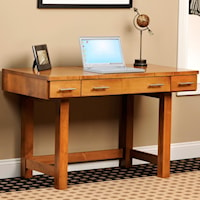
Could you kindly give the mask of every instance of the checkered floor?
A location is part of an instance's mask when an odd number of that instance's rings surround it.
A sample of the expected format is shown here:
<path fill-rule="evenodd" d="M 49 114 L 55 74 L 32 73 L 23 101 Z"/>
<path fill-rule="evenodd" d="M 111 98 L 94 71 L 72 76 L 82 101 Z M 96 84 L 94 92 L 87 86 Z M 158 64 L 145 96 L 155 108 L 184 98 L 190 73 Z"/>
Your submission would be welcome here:
<path fill-rule="evenodd" d="M 156 165 L 150 164 L 144 164 L 142 165 L 135 165 L 128 169 L 121 168 L 117 167 L 113 168 L 109 168 L 90 170 L 70 172 L 68 174 L 69 179 L 68 180 L 68 185 L 73 185 L 78 184 L 98 182 L 115 180 L 119 180 L 126 179 L 142 177 L 155 176 L 157 172 L 157 168 Z M 19 178 L 21 177 L 5 179 L 0 179 L 0 193 L 19 191 L 38 189 L 53 187 L 54 183 L 54 178 L 46 175 L 39 175 L 29 179 Z M 183 172 L 187 172 L 196 171 L 200 170 L 200 158 L 196 158 L 192 159 L 189 159 L 173 161 L 171 163 L 171 174 Z"/>

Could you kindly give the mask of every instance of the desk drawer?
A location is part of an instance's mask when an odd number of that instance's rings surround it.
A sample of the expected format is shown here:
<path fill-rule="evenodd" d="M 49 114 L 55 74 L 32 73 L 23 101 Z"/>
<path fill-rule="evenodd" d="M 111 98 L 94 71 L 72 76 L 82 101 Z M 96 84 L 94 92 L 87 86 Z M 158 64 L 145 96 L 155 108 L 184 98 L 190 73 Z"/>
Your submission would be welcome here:
<path fill-rule="evenodd" d="M 91 96 L 108 95 L 121 94 L 121 80 L 119 79 L 105 79 L 103 80 L 83 80 L 82 83 L 82 96 Z"/>
<path fill-rule="evenodd" d="M 58 98 L 71 97 L 80 96 L 80 81 L 52 81 L 50 82 L 49 97 L 52 98 Z"/>
<path fill-rule="evenodd" d="M 171 78 L 171 83 L 172 81 L 171 85 L 172 89 L 170 90 L 175 91 L 191 91 L 196 90 L 197 86 L 197 76 L 195 75 L 191 75 L 187 76 L 175 76 Z"/>
<path fill-rule="evenodd" d="M 144 78 L 137 78 L 123 79 L 123 85 L 122 83 L 123 93 L 144 93 L 161 92 L 166 92 L 170 91 L 170 77 L 148 77 Z"/>

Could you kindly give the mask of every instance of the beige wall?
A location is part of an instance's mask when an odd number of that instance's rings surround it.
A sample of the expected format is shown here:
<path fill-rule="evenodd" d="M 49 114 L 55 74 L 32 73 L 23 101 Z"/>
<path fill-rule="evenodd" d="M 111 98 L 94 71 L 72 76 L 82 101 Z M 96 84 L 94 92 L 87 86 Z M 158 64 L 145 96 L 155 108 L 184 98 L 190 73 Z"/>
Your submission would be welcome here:
<path fill-rule="evenodd" d="M 18 0 L 19 1 L 7 0 L 1 2 L 0 13 L 0 67 L 32 67 L 33 57 L 31 47 L 32 45 L 46 43 L 49 51 L 52 64 L 54 66 L 81 65 L 81 59 L 79 47 L 79 37 L 91 35 L 117 35 L 121 36 L 123 49 L 125 57 L 126 63 L 132 63 L 135 58 L 138 58 L 139 34 L 133 27 L 132 22 L 134 15 L 133 9 L 36 9 L 36 1 Z M 113 148 L 117 147 L 117 135 L 120 97 L 107 97 L 79 98 L 71 100 L 70 117 L 70 151 L 84 151 L 96 149 L 100 149 Z M 177 58 L 177 32 L 178 10 L 178 0 L 134 0 L 133 4 L 142 12 L 146 13 L 150 16 L 151 20 L 150 26 L 154 33 L 152 37 L 148 33 L 144 33 L 143 44 L 143 56 L 151 63 L 173 66 L 176 66 Z M 20 154 L 20 101 L 17 95 L 8 94 L 0 91 L 0 101 L 1 105 L 0 120 L 0 159 L 17 158 Z M 200 115 L 199 96 L 191 97 L 177 97 L 173 95 L 173 113 L 172 142 L 183 142 L 200 140 L 198 131 L 199 127 L 198 119 Z M 134 142 L 135 146 L 153 145 L 157 143 L 157 128 L 158 104 L 157 100 L 139 96 L 136 98 L 135 127 L 135 133 Z M 35 120 L 36 125 L 35 144 L 35 154 L 41 154 L 52 153 L 54 149 L 53 147 L 54 137 L 54 123 L 55 105 L 51 102 L 41 101 L 36 103 Z"/>

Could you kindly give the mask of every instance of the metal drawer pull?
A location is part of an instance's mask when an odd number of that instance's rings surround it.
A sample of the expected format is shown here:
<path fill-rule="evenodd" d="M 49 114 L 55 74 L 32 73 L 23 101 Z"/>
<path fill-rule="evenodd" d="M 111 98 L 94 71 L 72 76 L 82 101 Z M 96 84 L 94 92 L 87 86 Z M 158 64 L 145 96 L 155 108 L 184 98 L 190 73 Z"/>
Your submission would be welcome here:
<path fill-rule="evenodd" d="M 93 87 L 93 90 L 102 90 L 109 89 L 111 87 L 105 86 L 100 86 L 98 87 Z"/>
<path fill-rule="evenodd" d="M 195 83 L 193 82 L 182 82 L 178 83 L 178 85 L 183 86 L 187 85 L 191 85 Z"/>
<path fill-rule="evenodd" d="M 78 89 L 76 88 L 61 88 L 60 87 L 59 92 L 72 91 Z"/>
<path fill-rule="evenodd" d="M 160 83 L 156 84 L 150 84 L 149 87 L 160 87 L 165 85 L 163 84 L 158 84 Z"/>

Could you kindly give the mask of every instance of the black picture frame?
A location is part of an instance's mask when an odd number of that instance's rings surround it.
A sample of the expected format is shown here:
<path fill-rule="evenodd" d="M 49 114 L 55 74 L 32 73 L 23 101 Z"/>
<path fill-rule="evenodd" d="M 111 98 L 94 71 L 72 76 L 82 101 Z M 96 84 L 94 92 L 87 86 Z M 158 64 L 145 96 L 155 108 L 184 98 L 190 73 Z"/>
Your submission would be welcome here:
<path fill-rule="evenodd" d="M 119 4 L 119 0 L 110 0 L 104 1 L 96 0 L 96 3 L 93 2 L 95 1 L 87 0 L 60 0 L 60 4 L 58 0 L 38 0 L 38 4 L 37 7 L 40 8 L 131 8 L 132 6 L 132 0 L 121 0 Z M 94 3 L 90 3 L 91 2 L 92 2 Z"/>
<path fill-rule="evenodd" d="M 46 44 L 41 44 L 43 45 L 33 45 L 32 48 L 34 56 L 33 68 L 34 70 L 35 66 L 37 67 L 38 71 L 48 70 L 51 69 L 51 65 L 49 57 L 49 55 L 48 51 L 47 46 Z"/>

